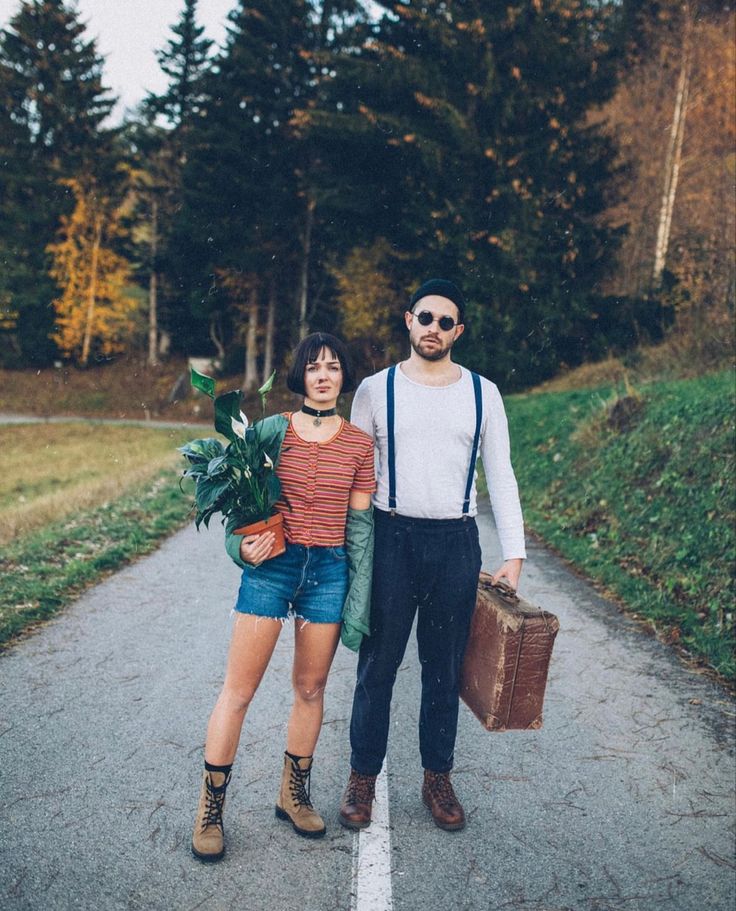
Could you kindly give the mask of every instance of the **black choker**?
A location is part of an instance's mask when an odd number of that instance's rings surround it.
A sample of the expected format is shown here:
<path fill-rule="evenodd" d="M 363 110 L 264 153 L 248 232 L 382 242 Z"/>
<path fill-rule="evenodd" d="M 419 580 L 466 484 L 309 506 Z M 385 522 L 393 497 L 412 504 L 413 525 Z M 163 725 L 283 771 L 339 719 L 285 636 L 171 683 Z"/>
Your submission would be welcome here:
<path fill-rule="evenodd" d="M 313 409 L 305 404 L 303 404 L 300 410 L 304 413 L 315 418 L 314 425 L 318 426 L 322 423 L 321 419 L 327 417 L 334 416 L 337 412 L 336 407 L 324 410 Z"/>

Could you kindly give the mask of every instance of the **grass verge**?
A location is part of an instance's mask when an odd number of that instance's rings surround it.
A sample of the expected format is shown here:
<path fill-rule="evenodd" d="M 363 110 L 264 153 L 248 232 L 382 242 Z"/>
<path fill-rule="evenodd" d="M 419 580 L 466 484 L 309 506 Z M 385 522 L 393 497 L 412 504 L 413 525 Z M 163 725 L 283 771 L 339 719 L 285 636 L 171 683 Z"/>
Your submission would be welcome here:
<path fill-rule="evenodd" d="M 76 424 L 20 425 L 0 426 L 0 449 L 3 453 L 3 471 L 0 475 L 0 546 L 4 546 L 14 539 L 66 516 L 117 498 L 134 486 L 140 487 L 166 468 L 183 462 L 175 449 L 194 433 L 190 431 L 82 423 Z"/>
<path fill-rule="evenodd" d="M 510 397 L 507 404 L 514 449 L 514 463 L 522 495 L 527 525 L 573 564 L 624 601 L 634 615 L 651 622 L 667 641 L 678 645 L 728 679 L 734 679 L 734 523 L 736 519 L 734 437 L 734 373 L 729 371 L 694 379 L 650 384 L 628 394 L 609 388 Z"/>
<path fill-rule="evenodd" d="M 3 548 L 0 558 L 0 575 L 4 581 L 0 593 L 0 643 L 4 643 L 33 623 L 50 617 L 89 587 L 122 566 L 153 550 L 162 539 L 185 522 L 189 515 L 190 500 L 179 491 L 176 470 L 168 468 L 114 500 L 60 519 L 13 542 Z"/>

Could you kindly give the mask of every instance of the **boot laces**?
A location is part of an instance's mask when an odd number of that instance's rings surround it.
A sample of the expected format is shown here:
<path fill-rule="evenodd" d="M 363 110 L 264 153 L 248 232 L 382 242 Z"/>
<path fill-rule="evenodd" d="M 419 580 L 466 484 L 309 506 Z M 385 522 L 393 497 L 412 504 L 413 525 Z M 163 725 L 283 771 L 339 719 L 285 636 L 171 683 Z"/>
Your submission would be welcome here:
<path fill-rule="evenodd" d="M 458 802 L 448 775 L 438 774 L 434 774 L 428 777 L 428 787 L 433 797 L 443 810 L 452 810 L 457 806 Z"/>
<path fill-rule="evenodd" d="M 347 803 L 356 804 L 371 803 L 374 797 L 375 783 L 375 778 L 372 776 L 367 776 L 354 773 L 350 777 L 347 789 L 346 799 Z"/>
<path fill-rule="evenodd" d="M 229 775 L 221 786 L 217 787 L 212 784 L 211 779 L 207 776 L 206 783 L 206 796 L 205 811 L 202 826 L 203 829 L 213 826 L 223 829 L 223 812 L 227 786 L 230 780 Z"/>
<path fill-rule="evenodd" d="M 295 803 L 309 808 L 314 809 L 310 798 L 311 780 L 311 768 L 303 769 L 292 762 L 292 766 L 289 786 L 291 795 Z"/>

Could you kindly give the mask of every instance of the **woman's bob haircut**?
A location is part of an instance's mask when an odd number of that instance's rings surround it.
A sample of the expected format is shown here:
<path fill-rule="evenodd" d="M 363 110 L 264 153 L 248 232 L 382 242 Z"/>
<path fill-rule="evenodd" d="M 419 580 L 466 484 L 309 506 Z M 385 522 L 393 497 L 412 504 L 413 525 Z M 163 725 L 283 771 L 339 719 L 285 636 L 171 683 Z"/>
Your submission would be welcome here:
<path fill-rule="evenodd" d="M 345 344 L 332 334 L 316 332 L 307 336 L 297 347 L 294 353 L 293 361 L 286 379 L 287 388 L 300 396 L 305 396 L 304 376 L 306 368 L 309 363 L 315 363 L 319 358 L 320 353 L 324 348 L 339 361 L 342 369 L 343 377 L 341 393 L 345 393 L 353 391 L 355 387 L 355 378 Z"/>

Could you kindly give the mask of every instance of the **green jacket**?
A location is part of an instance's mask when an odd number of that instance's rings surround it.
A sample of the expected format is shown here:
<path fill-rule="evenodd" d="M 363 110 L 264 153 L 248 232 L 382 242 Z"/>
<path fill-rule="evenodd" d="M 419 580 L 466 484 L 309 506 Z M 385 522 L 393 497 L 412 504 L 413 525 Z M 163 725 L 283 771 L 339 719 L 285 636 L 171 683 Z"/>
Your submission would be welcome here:
<path fill-rule="evenodd" d="M 349 583 L 343 614 L 341 633 L 341 640 L 346 647 L 354 651 L 359 649 L 363 636 L 370 634 L 370 609 L 373 555 L 373 541 L 374 529 L 372 508 L 365 510 L 356 510 L 349 507 L 346 524 L 346 547 L 348 559 Z M 226 532 L 225 543 L 226 552 L 241 569 L 247 566 L 240 557 L 240 544 L 243 536 Z M 280 424 L 281 444 L 288 425 L 288 420 L 282 415 L 273 415 L 263 420 Z"/>
<path fill-rule="evenodd" d="M 347 648 L 358 652 L 364 635 L 370 635 L 370 612 L 374 543 L 374 523 L 372 506 L 366 510 L 356 510 L 349 507 L 346 525 L 346 546 L 348 558 L 349 578 L 349 585 L 342 616 L 341 641 Z"/>

